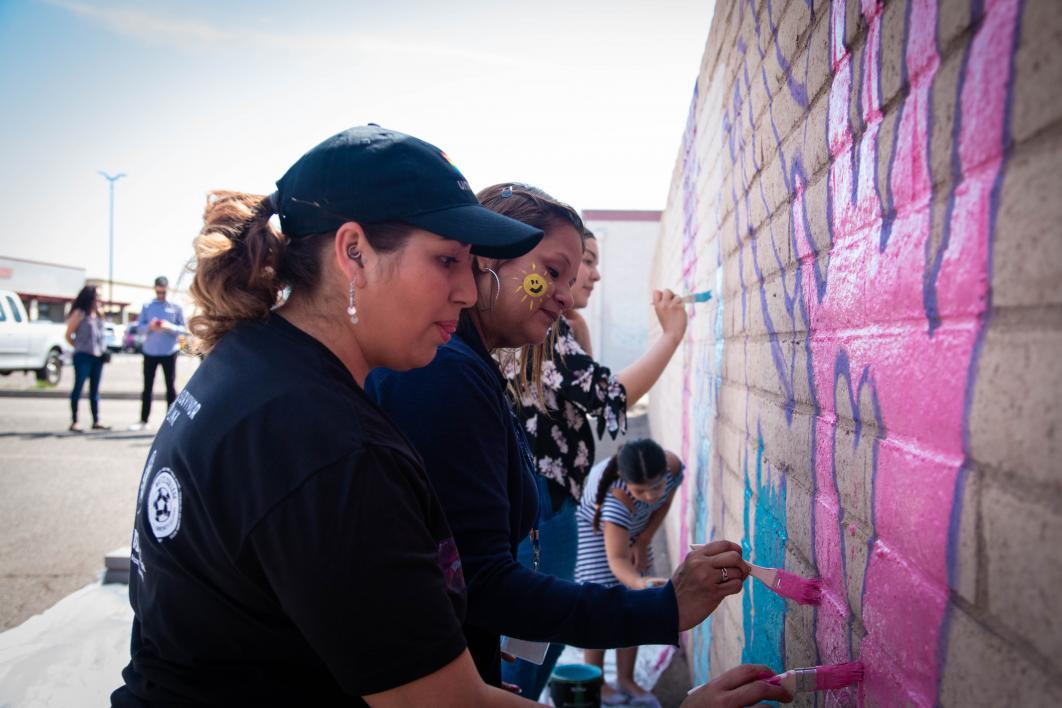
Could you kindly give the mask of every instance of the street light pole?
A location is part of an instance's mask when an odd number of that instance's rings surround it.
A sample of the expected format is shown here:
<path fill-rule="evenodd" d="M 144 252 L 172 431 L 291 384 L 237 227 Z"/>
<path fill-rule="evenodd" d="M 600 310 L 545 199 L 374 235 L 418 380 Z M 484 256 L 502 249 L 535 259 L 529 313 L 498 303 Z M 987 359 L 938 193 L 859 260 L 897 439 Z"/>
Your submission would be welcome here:
<path fill-rule="evenodd" d="M 102 171 L 98 171 L 99 174 L 109 181 L 109 259 L 108 282 L 108 302 L 113 308 L 113 255 L 114 249 L 113 245 L 114 225 L 114 189 L 116 181 L 126 176 L 124 172 L 112 176 Z"/>

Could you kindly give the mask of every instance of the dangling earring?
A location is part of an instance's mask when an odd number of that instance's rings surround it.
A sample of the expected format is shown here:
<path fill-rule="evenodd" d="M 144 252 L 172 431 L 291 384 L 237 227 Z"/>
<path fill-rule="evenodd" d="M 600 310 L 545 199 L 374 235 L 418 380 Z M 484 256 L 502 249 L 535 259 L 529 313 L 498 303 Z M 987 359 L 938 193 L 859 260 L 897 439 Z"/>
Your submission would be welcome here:
<path fill-rule="evenodd" d="M 355 325 L 358 324 L 359 320 L 356 307 L 355 298 L 355 280 L 350 281 L 349 296 L 349 305 L 346 311 L 350 318 L 351 324 Z"/>

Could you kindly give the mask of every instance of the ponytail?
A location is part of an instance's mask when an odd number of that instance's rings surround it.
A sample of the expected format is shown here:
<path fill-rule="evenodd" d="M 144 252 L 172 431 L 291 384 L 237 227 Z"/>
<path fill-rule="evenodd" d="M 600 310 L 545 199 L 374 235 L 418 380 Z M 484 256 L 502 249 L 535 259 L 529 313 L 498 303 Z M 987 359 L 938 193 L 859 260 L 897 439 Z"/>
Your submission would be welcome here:
<path fill-rule="evenodd" d="M 600 520 L 604 501 L 607 494 L 612 485 L 619 477 L 618 466 L 619 450 L 608 462 L 603 472 L 597 488 L 595 499 L 595 511 L 592 524 L 594 532 L 600 532 Z M 621 446 L 621 450 L 626 446 Z"/>
<path fill-rule="evenodd" d="M 270 218 L 277 212 L 270 197 L 230 191 L 214 191 L 208 195 L 203 227 L 194 242 L 195 259 L 190 269 L 195 274 L 189 291 L 198 314 L 189 320 L 189 329 L 196 338 L 197 349 L 202 353 L 208 353 L 225 334 L 242 321 L 266 319 L 273 308 L 279 303 L 284 289 L 305 287 L 311 291 L 319 280 L 321 252 L 325 240 L 334 236 L 334 232 L 291 239 L 283 235 L 270 224 Z"/>

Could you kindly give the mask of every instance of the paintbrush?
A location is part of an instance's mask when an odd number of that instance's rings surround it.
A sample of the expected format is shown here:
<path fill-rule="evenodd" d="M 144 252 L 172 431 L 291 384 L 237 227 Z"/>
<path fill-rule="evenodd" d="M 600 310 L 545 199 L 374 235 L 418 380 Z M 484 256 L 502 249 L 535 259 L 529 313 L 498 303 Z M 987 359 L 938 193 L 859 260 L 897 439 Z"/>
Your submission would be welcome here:
<path fill-rule="evenodd" d="M 819 605 L 821 601 L 821 583 L 818 578 L 808 579 L 781 569 L 769 568 L 748 564 L 751 575 L 762 582 L 779 595 L 805 605 Z"/>
<path fill-rule="evenodd" d="M 826 665 L 807 668 L 793 669 L 765 680 L 770 684 L 783 687 L 791 694 L 821 691 L 845 688 L 863 680 L 864 667 L 861 661 L 840 664 Z"/>
<path fill-rule="evenodd" d="M 693 293 L 685 295 L 680 298 L 681 302 L 686 303 L 701 303 L 709 301 L 712 296 L 711 290 L 701 292 Z"/>
<path fill-rule="evenodd" d="M 818 605 L 821 601 L 821 583 L 819 579 L 808 579 L 781 569 L 763 567 L 745 562 L 749 569 L 749 574 L 764 583 L 767 587 L 781 596 L 795 601 L 800 604 L 811 605 Z M 693 544 L 689 544 L 689 550 L 695 550 L 701 546 Z"/>

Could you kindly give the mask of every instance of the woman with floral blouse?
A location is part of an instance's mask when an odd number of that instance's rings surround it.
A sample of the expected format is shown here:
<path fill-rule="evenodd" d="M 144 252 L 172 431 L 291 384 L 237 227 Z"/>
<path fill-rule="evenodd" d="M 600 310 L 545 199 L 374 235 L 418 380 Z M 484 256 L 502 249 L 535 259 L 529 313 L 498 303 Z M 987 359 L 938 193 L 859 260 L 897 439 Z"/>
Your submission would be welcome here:
<path fill-rule="evenodd" d="M 589 416 L 595 416 L 598 439 L 607 433 L 613 438 L 626 430 L 626 413 L 656 382 L 682 340 L 687 326 L 686 306 L 669 290 L 653 292 L 653 304 L 663 335 L 635 362 L 616 375 L 593 359 L 588 326 L 578 310 L 586 307 L 595 285 L 602 278 L 598 269 L 599 245 L 591 232 L 585 231 L 585 248 L 576 283 L 572 289 L 574 306 L 557 321 L 553 359 L 543 362 L 542 390 L 545 412 L 536 403 L 533 392 L 523 395 L 518 410 L 535 458 L 541 513 L 539 526 L 540 552 L 539 571 L 570 581 L 574 576 L 578 539 L 576 512 L 585 481 L 594 462 L 595 442 Z M 552 643 L 541 666 L 519 659 L 503 667 L 504 681 L 521 686 L 523 695 L 537 699 L 565 645 Z M 632 546 L 632 562 L 643 570 L 648 560 L 648 538 Z M 529 567 L 532 562 L 531 544 L 526 539 L 519 548 L 519 561 Z M 518 373 L 511 368 L 506 373 L 511 379 Z"/>

